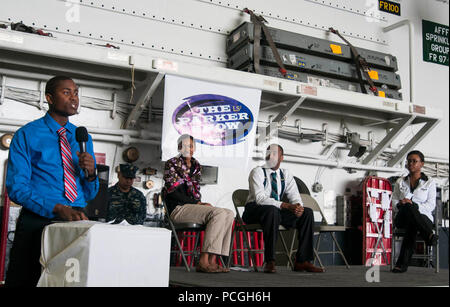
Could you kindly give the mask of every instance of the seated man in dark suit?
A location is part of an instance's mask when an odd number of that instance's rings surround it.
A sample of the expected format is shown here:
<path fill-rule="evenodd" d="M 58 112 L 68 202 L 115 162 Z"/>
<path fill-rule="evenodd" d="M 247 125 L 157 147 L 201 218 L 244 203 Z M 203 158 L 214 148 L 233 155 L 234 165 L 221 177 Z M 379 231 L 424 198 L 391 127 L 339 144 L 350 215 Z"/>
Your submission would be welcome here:
<path fill-rule="evenodd" d="M 268 147 L 265 166 L 253 168 L 249 176 L 249 194 L 243 215 L 243 221 L 248 224 L 257 223 L 261 224 L 263 228 L 264 246 L 265 251 L 264 254 L 265 263 L 264 272 L 269 273 L 275 273 L 275 248 L 278 237 L 278 230 L 280 224 L 288 229 L 296 227 L 298 231 L 298 236 L 299 242 L 294 269 L 294 271 L 323 272 L 324 270 L 314 266 L 311 262 L 314 258 L 313 250 L 314 222 L 313 211 L 309 208 L 304 208 L 302 202 L 294 177 L 285 169 L 280 169 L 280 165 L 283 160 L 283 149 L 280 145 L 274 144 Z M 289 203 L 280 201 L 284 195 L 288 197 Z"/>

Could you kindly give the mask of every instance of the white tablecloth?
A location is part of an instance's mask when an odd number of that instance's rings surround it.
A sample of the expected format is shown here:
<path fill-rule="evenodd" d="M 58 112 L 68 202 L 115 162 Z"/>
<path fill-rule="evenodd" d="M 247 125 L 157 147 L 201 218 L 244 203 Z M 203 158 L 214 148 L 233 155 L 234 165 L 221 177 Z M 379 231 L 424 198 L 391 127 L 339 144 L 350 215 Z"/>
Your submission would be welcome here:
<path fill-rule="evenodd" d="M 55 286 L 59 287 L 110 286 L 114 287 L 125 286 L 167 287 L 169 280 L 170 248 L 171 232 L 165 229 L 136 226 L 112 225 L 90 221 L 81 221 L 77 222 L 55 223 L 46 227 L 43 231 L 40 263 L 44 268 L 38 284 L 39 287 Z"/>

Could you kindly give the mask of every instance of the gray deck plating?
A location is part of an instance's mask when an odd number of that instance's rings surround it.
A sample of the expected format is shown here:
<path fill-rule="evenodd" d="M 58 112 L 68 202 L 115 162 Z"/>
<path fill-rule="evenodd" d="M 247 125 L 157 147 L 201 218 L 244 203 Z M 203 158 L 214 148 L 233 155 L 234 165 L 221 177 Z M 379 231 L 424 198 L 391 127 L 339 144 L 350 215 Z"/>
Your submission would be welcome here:
<path fill-rule="evenodd" d="M 191 272 L 187 272 L 184 267 L 172 267 L 170 271 L 170 286 L 199 287 L 375 287 L 413 287 L 424 286 L 429 287 L 444 286 L 449 287 L 449 273 L 448 269 L 441 269 L 440 273 L 435 273 L 433 268 L 410 267 L 407 273 L 399 274 L 390 273 L 390 268 L 385 266 L 380 267 L 379 276 L 379 282 L 368 282 L 366 279 L 366 274 L 372 276 L 375 280 L 376 274 L 368 273 L 369 268 L 362 266 L 352 266 L 349 270 L 343 266 L 331 266 L 326 268 L 326 272 L 319 274 L 294 272 L 284 267 L 277 267 L 277 274 L 267 274 L 262 272 L 246 272 L 232 271 L 229 273 L 218 273 L 212 274 L 196 273 L 194 268 Z"/>

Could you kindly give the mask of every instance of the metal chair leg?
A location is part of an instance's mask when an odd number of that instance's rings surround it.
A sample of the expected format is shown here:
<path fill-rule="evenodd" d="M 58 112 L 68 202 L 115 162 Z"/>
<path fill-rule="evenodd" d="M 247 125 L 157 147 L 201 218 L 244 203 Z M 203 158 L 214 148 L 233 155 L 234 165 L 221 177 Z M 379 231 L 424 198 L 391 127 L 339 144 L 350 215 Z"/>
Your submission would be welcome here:
<path fill-rule="evenodd" d="M 243 228 L 244 235 L 243 236 L 248 248 L 248 251 L 250 255 L 251 261 L 252 261 L 255 272 L 258 272 L 255 255 L 254 254 L 247 236 L 248 232 Z"/>
<path fill-rule="evenodd" d="M 317 261 L 318 259 L 319 264 L 322 269 L 326 269 L 325 268 L 322 263 L 318 252 L 320 247 L 320 242 L 321 234 L 319 231 L 318 239 L 316 243 L 316 248 L 314 248 L 314 253 L 316 257 Z"/>
<path fill-rule="evenodd" d="M 233 246 L 234 238 L 236 234 L 235 225 L 232 230 L 231 238 L 230 243 L 228 259 L 226 268 L 230 268 L 231 264 L 231 262 L 233 250 L 232 251 Z"/>
<path fill-rule="evenodd" d="M 334 232 L 331 232 L 332 237 L 339 251 L 339 253 L 343 259 L 346 265 L 347 269 L 349 269 L 350 268 L 345 256 L 335 236 Z"/>
<path fill-rule="evenodd" d="M 436 227 L 435 232 L 438 237 L 435 248 L 433 245 L 433 249 L 435 254 L 435 260 L 436 258 L 435 265 L 435 273 L 439 273 L 439 226 L 438 222 L 436 222 L 435 221 Z M 439 219 L 437 218 L 436 218 L 436 221 Z"/>
<path fill-rule="evenodd" d="M 287 246 L 281 231 L 279 232 L 280 236 L 285 252 L 285 253 L 288 258 L 288 260 L 291 266 L 291 268 L 294 268 L 294 265 L 290 256 L 289 253 Z"/>
<path fill-rule="evenodd" d="M 290 248 L 289 252 L 289 256 L 292 260 L 292 255 L 294 252 L 294 247 L 295 241 L 297 237 L 297 230 L 295 227 L 293 237 L 292 239 Z"/>
<path fill-rule="evenodd" d="M 176 240 L 178 248 L 181 254 L 183 261 L 184 264 L 187 271 L 190 272 L 190 268 L 188 264 L 184 253 L 182 249 L 180 241 L 179 241 L 177 232 L 173 230 L 172 232 Z"/>
<path fill-rule="evenodd" d="M 183 262 L 187 271 L 190 272 L 190 268 L 188 264 L 184 253 L 180 242 L 178 238 L 178 234 L 173 223 L 172 222 L 169 215 L 168 214 L 167 208 L 165 207 L 166 217 L 169 223 L 169 225 L 172 231 L 172 234 L 175 238 L 177 245 L 182 257 Z M 165 204 L 163 205 L 165 206 Z"/>
<path fill-rule="evenodd" d="M 394 265 L 396 259 L 395 258 L 395 254 L 396 252 L 395 247 L 396 243 L 395 245 L 396 239 L 395 241 L 395 236 L 396 235 L 392 234 L 391 245 L 391 272 L 394 268 L 395 263 Z"/>
<path fill-rule="evenodd" d="M 195 266 L 195 258 L 199 259 L 199 254 L 197 250 L 200 239 L 201 233 L 196 231 L 195 234 L 194 248 L 193 248 L 191 260 L 190 267 L 193 263 Z"/>
<path fill-rule="evenodd" d="M 314 249 L 314 253 L 316 258 L 318 261 L 321 268 L 323 269 L 325 268 L 322 263 L 318 253 L 317 250 Z"/>
<path fill-rule="evenodd" d="M 438 239 L 436 244 L 436 248 L 434 249 L 436 254 L 436 261 L 435 268 L 436 266 L 435 270 L 435 273 L 439 273 L 439 239 Z"/>
<path fill-rule="evenodd" d="M 252 261 L 255 273 L 256 272 L 258 272 L 255 256 L 253 252 L 250 244 L 247 237 L 247 233 L 248 233 L 244 226 L 240 225 L 238 231 L 242 231 L 245 243 L 247 244 L 248 252 L 250 256 L 249 263 L 251 258 L 251 262 Z"/>
<path fill-rule="evenodd" d="M 219 255 L 219 265 L 222 264 L 222 267 L 225 268 L 226 266 L 226 265 L 223 259 L 222 255 Z"/>

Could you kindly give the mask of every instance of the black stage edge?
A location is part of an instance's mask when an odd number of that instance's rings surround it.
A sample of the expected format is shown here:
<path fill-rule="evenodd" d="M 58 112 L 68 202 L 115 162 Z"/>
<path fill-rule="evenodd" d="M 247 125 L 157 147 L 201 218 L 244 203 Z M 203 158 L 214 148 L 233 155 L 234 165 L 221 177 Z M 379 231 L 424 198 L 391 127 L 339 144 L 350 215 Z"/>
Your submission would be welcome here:
<path fill-rule="evenodd" d="M 294 272 L 284 266 L 278 266 L 276 274 L 270 274 L 252 271 L 248 272 L 236 271 L 233 270 L 229 273 L 197 273 L 193 267 L 189 273 L 184 267 L 171 267 L 170 271 L 169 282 L 170 287 L 181 287 L 234 288 L 257 287 L 261 288 L 272 287 L 449 287 L 449 273 L 448 269 L 441 269 L 439 273 L 435 273 L 434 268 L 410 267 L 406 273 L 396 274 L 390 272 L 390 267 L 386 266 L 375 267 L 371 268 L 363 266 L 351 266 L 349 270 L 344 266 L 327 266 L 325 273 Z"/>

